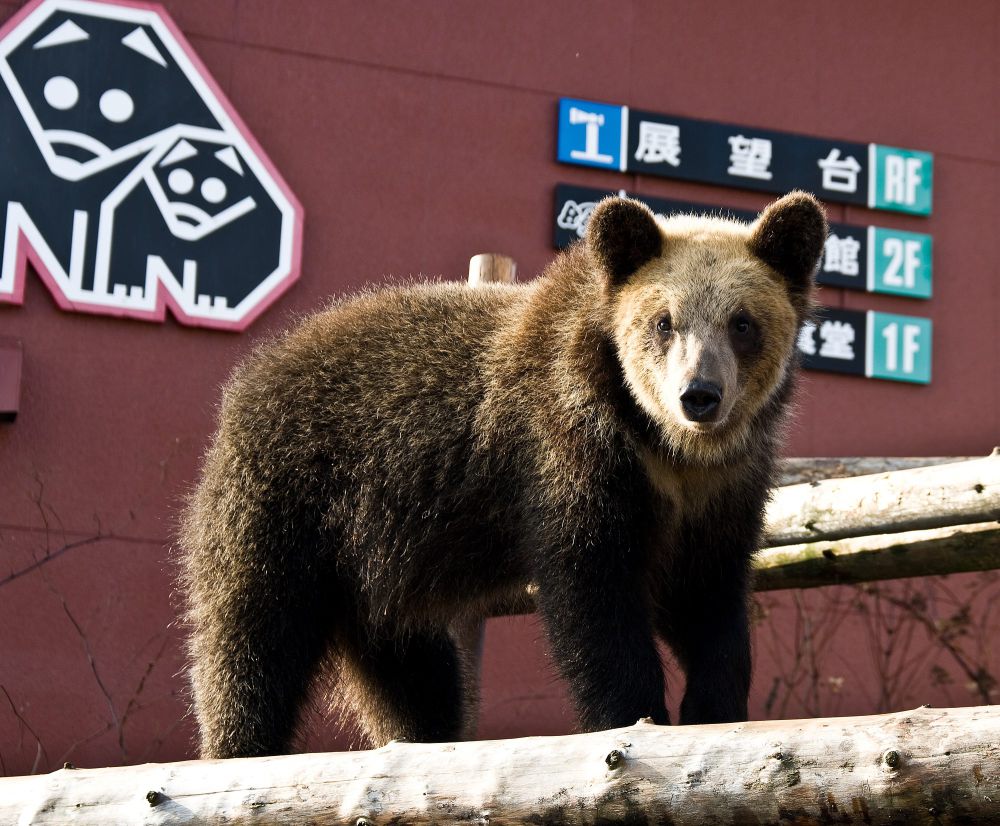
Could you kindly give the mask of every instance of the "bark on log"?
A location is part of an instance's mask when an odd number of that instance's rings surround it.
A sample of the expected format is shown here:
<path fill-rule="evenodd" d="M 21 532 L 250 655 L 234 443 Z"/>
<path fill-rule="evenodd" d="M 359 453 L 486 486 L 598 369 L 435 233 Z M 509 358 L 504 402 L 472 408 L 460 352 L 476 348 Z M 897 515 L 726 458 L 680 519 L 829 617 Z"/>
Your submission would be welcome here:
<path fill-rule="evenodd" d="M 767 546 L 792 544 L 1000 520 L 1000 452 L 999 448 L 988 457 L 971 461 L 795 485 L 778 489 L 767 513 Z"/>
<path fill-rule="evenodd" d="M 813 587 L 996 569 L 1000 568 L 1000 522 L 986 522 L 952 527 L 765 548 L 755 558 L 755 590 L 761 591 Z"/>
<path fill-rule="evenodd" d="M 631 727 L 590 734 L 434 745 L 395 743 L 376 751 L 166 764 L 87 770 L 62 769 L 46 776 L 0 779 L 0 823 L 47 824 L 272 824 L 522 824 L 664 823 L 669 824 L 961 824 L 1000 823 L 1000 706 L 952 709 L 925 709 L 878 716 L 700 726 L 659 727 L 642 721 Z"/>

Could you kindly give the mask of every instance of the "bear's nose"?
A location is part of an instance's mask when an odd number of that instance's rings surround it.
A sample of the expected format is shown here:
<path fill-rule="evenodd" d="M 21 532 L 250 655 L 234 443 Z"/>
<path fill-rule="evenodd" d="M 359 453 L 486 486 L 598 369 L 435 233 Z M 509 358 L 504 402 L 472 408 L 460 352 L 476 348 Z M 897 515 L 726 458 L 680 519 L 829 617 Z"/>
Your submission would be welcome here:
<path fill-rule="evenodd" d="M 722 397 L 722 389 L 714 383 L 700 380 L 693 380 L 687 386 L 680 398 L 683 410 L 689 420 L 700 423 L 713 421 L 716 417 Z"/>

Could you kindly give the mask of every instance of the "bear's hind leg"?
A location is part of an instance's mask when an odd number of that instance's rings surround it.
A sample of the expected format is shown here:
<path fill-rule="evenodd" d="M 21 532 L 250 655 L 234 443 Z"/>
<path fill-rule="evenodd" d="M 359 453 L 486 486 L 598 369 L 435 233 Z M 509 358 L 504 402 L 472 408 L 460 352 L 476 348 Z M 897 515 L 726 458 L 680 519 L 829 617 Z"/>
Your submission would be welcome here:
<path fill-rule="evenodd" d="M 243 587 L 215 593 L 213 600 L 201 602 L 193 617 L 195 627 L 191 642 L 194 705 L 199 724 L 202 758 L 244 757 L 288 753 L 299 717 L 328 646 L 328 622 L 314 599 L 301 591 L 277 593 L 274 586 L 269 589 L 250 587 L 244 582 Z"/>
<path fill-rule="evenodd" d="M 475 688 L 468 686 L 462 657 L 451 635 L 444 631 L 419 629 L 390 635 L 383 630 L 362 632 L 348 650 L 342 650 L 339 677 L 342 702 L 358 716 L 361 729 L 373 747 L 379 747 L 394 739 L 415 742 L 443 742 L 461 739 L 474 705 Z"/>

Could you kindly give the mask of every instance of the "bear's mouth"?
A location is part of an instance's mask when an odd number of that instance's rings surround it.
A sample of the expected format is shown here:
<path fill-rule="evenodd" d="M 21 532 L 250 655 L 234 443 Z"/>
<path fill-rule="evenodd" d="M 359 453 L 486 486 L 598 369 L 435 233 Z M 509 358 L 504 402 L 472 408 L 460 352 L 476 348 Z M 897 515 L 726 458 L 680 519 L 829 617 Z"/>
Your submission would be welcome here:
<path fill-rule="evenodd" d="M 682 422 L 686 429 L 695 433 L 705 434 L 714 432 L 722 428 L 725 423 L 725 419 L 706 422 L 695 422 L 686 419 Z"/>
<path fill-rule="evenodd" d="M 689 433 L 707 436 L 711 434 L 716 434 L 728 429 L 727 425 L 733 421 L 733 409 L 727 406 L 727 409 L 721 412 L 718 417 L 707 421 L 695 421 L 683 415 L 679 416 L 679 422 Z"/>

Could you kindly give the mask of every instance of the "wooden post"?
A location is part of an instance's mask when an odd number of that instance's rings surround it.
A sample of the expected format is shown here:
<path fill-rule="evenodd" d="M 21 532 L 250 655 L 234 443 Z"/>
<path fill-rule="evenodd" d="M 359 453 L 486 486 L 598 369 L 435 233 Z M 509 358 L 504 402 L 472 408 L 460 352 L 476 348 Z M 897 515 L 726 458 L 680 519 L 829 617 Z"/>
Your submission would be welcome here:
<path fill-rule="evenodd" d="M 321 824 L 360 826 L 439 824 L 594 824 L 598 823 L 741 824 L 995 824 L 1000 822 L 1000 706 L 972 708 L 927 709 L 873 716 L 693 726 L 657 726 L 643 720 L 634 726 L 589 734 L 441 744 L 394 743 L 375 751 L 299 755 L 237 760 L 197 761 L 98 769 L 62 769 L 48 775 L 0 779 L 0 824 L 104 826 L 111 824 Z"/>
<path fill-rule="evenodd" d="M 486 253 L 473 256 L 470 260 L 468 282 L 470 287 L 476 287 L 486 284 L 507 284 L 514 283 L 516 278 L 516 262 L 508 256 L 495 253 Z M 478 677 L 481 669 L 482 657 L 485 639 L 485 621 L 479 619 L 457 623 L 450 629 L 452 638 L 459 648 L 467 669 L 471 671 Z"/>
<path fill-rule="evenodd" d="M 505 255 L 494 253 L 487 253 L 474 256 L 470 259 L 469 275 L 468 280 L 470 286 L 478 286 L 482 284 L 497 283 L 514 283 L 516 279 L 516 262 L 511 258 Z"/>

